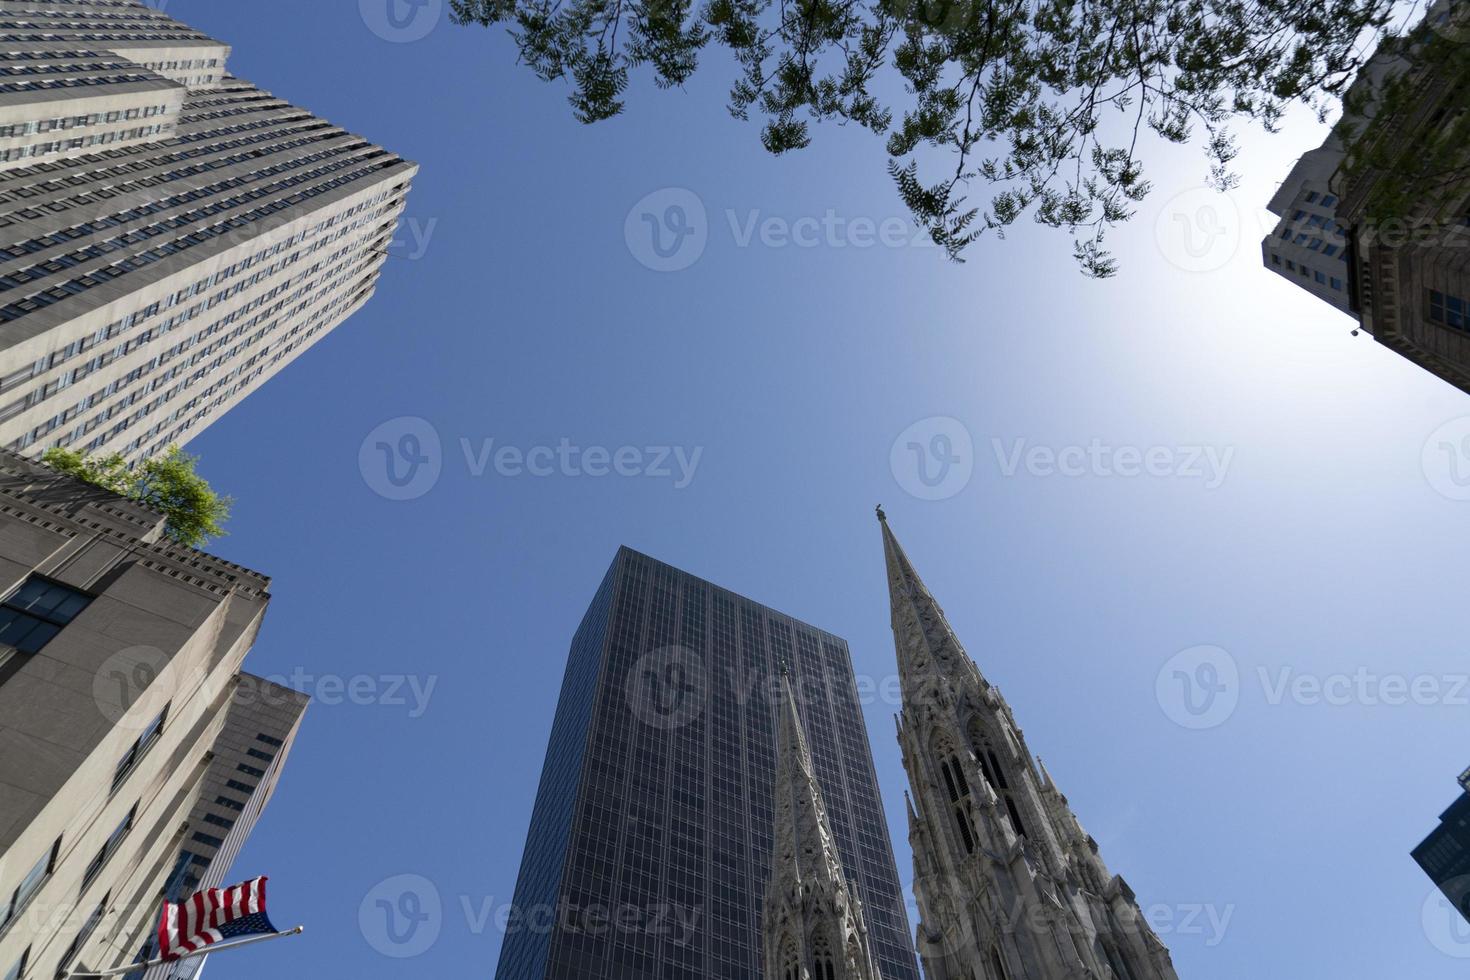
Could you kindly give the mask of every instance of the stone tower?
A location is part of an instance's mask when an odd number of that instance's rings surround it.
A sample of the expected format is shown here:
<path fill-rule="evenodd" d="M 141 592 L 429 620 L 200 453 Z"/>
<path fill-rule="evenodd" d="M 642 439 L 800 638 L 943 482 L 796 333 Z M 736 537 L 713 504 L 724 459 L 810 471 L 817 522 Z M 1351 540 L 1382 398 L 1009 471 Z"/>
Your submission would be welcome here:
<path fill-rule="evenodd" d="M 918 912 L 918 947 L 927 978 L 943 980 L 1177 980 L 1168 951 L 1143 918 L 1127 882 L 1107 871 L 1095 841 L 1085 832 L 1039 760 L 1034 763 L 1009 706 L 971 660 L 895 538 L 879 508 L 903 701 L 898 733 L 912 792 L 908 810 Z"/>
<path fill-rule="evenodd" d="M 860 899 L 844 875 L 788 674 L 782 674 L 778 728 L 777 767 L 774 785 L 774 828 L 771 875 L 766 891 L 763 917 L 765 980 L 881 980 L 871 952 Z"/>

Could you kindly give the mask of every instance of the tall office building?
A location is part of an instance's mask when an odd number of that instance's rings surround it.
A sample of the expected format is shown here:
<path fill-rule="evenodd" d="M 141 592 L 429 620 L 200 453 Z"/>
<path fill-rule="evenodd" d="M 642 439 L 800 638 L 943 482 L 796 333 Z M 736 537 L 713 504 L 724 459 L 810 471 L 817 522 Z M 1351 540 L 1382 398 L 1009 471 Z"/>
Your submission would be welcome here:
<path fill-rule="evenodd" d="M 1466 770 L 1459 779 L 1463 792 L 1441 815 L 1440 824 L 1412 853 L 1412 857 L 1465 919 L 1470 923 L 1470 770 Z"/>
<path fill-rule="evenodd" d="M 763 976 L 763 899 L 772 866 L 780 668 L 785 664 L 801 702 L 812 763 L 842 867 L 861 901 L 872 955 L 884 980 L 918 980 L 915 958 L 848 650 L 844 640 L 623 547 L 618 553 L 573 639 L 497 973 L 498 980 L 749 980 Z"/>
<path fill-rule="evenodd" d="M 31 454 L 59 445 L 91 453 L 119 451 L 133 461 L 186 442 L 362 306 L 373 293 L 417 166 L 225 73 L 229 48 L 134 0 L 0 0 L 0 247 L 0 446 Z"/>
<path fill-rule="evenodd" d="M 220 734 L 212 748 L 210 765 L 199 791 L 188 823 L 201 829 L 188 837 L 164 887 L 164 898 L 174 903 L 199 890 L 229 886 L 236 877 L 231 869 L 275 791 L 287 757 L 299 731 L 310 697 L 255 675 L 242 673 Z M 146 980 L 190 980 L 202 970 L 208 957 L 203 956 L 154 967 L 146 972 Z M 150 937 L 135 959 L 146 962 L 157 956 L 156 936 Z M 238 875 L 241 880 L 259 876 L 265 869 L 251 868 Z M 145 974 L 141 971 L 129 975 L 132 980 L 141 980 Z"/>
<path fill-rule="evenodd" d="M 1030 750 L 1007 702 L 972 661 L 879 510 L 902 700 L 899 739 L 911 788 L 909 827 L 919 914 L 918 947 L 927 980 L 1071 980 L 1083 977 L 1128 980 L 1178 980 L 1168 951 L 1145 919 L 1127 882 L 1107 870 L 1095 840 L 1083 830 L 1068 801 Z"/>
<path fill-rule="evenodd" d="M 167 885 L 185 867 L 184 852 L 225 855 L 232 830 L 247 833 L 251 822 L 221 799 L 262 807 L 284 756 L 282 746 L 244 742 L 252 729 L 293 732 L 294 699 L 276 710 L 262 705 L 258 688 L 242 685 L 238 670 L 258 631 L 269 600 L 269 580 L 260 574 L 164 539 L 161 516 L 115 495 L 58 474 L 15 454 L 0 452 L 0 874 L 0 978 L 46 980 L 76 971 L 106 969 L 134 964 L 153 934 Z M 238 782 L 252 791 L 230 787 L 221 768 L 238 756 L 256 763 Z M 248 753 L 257 744 L 272 762 Z"/>
<path fill-rule="evenodd" d="M 1347 139 L 1336 132 L 1299 160 L 1268 206 L 1281 220 L 1261 244 L 1266 267 L 1357 320 L 1375 340 L 1451 384 L 1470 392 L 1470 155 L 1462 139 L 1446 153 L 1437 145 L 1463 113 L 1461 94 L 1470 71 L 1461 39 L 1470 29 L 1470 5 L 1461 0 L 1435 0 L 1407 42 L 1375 55 L 1364 67 L 1347 98 Z M 1397 207 L 1391 220 L 1375 215 L 1380 197 L 1397 195 L 1418 158 L 1434 159 L 1443 172 L 1414 188 L 1407 206 Z"/>

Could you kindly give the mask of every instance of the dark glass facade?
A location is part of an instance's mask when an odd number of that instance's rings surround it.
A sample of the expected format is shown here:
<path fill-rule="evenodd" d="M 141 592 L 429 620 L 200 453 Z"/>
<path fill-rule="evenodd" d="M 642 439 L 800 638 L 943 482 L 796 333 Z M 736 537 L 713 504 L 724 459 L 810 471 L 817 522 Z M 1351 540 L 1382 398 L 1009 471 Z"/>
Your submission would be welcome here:
<path fill-rule="evenodd" d="M 1470 771 L 1460 778 L 1466 791 L 1440 816 L 1441 824 L 1411 853 L 1415 860 L 1465 918 L 1470 922 Z"/>
<path fill-rule="evenodd" d="M 760 915 L 770 860 L 777 696 L 780 664 L 790 669 L 841 858 L 865 906 L 874 954 L 885 980 L 918 980 L 908 921 L 845 641 L 624 547 L 616 558 L 573 641 L 499 965 L 497 980 L 748 980 L 762 976 Z"/>

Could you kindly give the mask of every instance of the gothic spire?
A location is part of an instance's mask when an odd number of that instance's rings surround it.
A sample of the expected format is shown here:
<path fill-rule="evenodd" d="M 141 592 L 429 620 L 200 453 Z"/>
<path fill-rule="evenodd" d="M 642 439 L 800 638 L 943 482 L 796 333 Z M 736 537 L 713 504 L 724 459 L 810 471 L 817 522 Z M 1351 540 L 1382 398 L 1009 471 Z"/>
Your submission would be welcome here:
<path fill-rule="evenodd" d="M 877 511 L 883 539 L 891 608 L 891 621 L 895 636 L 901 682 L 906 696 L 916 692 L 926 679 L 982 681 L 979 670 L 968 656 L 937 602 L 927 588 L 900 545 L 881 507 Z"/>
<path fill-rule="evenodd" d="M 784 875 L 794 876 L 787 884 L 809 884 L 815 880 L 842 885 L 844 879 L 811 754 L 800 717 L 789 673 L 782 671 L 777 751 L 775 834 L 774 838 L 776 882 Z"/>

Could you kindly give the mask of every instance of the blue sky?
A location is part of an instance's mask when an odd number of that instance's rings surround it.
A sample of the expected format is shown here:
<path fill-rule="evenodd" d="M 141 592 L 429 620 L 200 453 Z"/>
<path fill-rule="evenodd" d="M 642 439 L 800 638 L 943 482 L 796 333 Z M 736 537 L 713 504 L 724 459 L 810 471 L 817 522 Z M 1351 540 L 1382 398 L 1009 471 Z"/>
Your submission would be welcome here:
<path fill-rule="evenodd" d="M 404 43 L 352 3 L 169 1 L 167 12 L 234 44 L 235 73 L 422 163 L 402 234 L 373 303 L 191 444 L 215 485 L 239 498 L 231 533 L 211 550 L 274 576 L 274 604 L 248 667 L 317 694 L 278 795 L 236 867 L 237 877 L 271 874 L 274 919 L 309 926 L 303 939 L 213 959 L 210 975 L 491 976 L 501 943 L 491 911 L 510 900 L 570 636 L 619 544 L 627 544 L 848 638 L 859 672 L 881 681 L 894 667 L 875 505 L 879 502 L 982 669 L 996 682 L 1115 871 L 1124 874 L 1190 980 L 1259 976 L 1460 977 L 1470 945 L 1446 933 L 1409 851 L 1433 825 L 1465 765 L 1464 536 L 1470 514 L 1447 443 L 1470 411 L 1466 397 L 1351 331 L 1351 322 L 1260 268 L 1262 207 L 1296 155 L 1321 140 L 1322 127 L 1299 113 L 1278 138 L 1250 133 L 1237 162 L 1245 181 L 1227 198 L 1199 190 L 1207 166 L 1197 150 L 1153 153 L 1154 194 L 1113 240 L 1123 271 L 1108 283 L 1080 277 L 1065 236 L 1027 226 L 975 246 L 960 266 L 928 247 L 863 243 L 904 214 L 885 173 L 881 142 L 852 130 L 824 129 L 812 149 L 777 161 L 722 106 L 731 73 L 716 57 L 683 94 L 635 86 L 626 116 L 591 129 L 572 122 L 561 87 L 536 81 L 501 34 L 420 21 L 427 35 Z M 404 874 L 429 883 L 441 909 L 408 959 L 391 957 L 373 906 Z M 886 702 L 866 712 L 904 877 L 903 778 Z M 418 435 L 428 492 L 404 501 L 371 463 L 381 438 Z M 642 214 L 665 226 L 702 228 L 703 251 L 683 270 L 659 272 Z M 1188 714 L 1175 672 L 1230 687 L 1208 717 Z M 564 444 L 579 462 L 536 477 Z"/>

